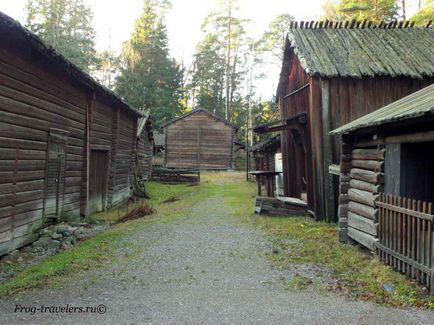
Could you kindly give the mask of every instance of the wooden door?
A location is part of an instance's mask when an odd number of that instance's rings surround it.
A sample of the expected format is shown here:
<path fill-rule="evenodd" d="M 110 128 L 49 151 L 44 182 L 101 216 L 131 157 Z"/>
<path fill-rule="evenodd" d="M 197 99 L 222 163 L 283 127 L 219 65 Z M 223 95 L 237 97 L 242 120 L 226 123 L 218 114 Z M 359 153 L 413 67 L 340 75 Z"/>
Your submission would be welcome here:
<path fill-rule="evenodd" d="M 107 174 L 108 162 L 108 151 L 96 150 L 92 150 L 91 153 L 90 169 L 89 180 L 89 213 L 103 211 L 105 208 L 107 182 L 108 172 Z"/>
<path fill-rule="evenodd" d="M 52 137 L 50 137 L 48 148 L 46 176 L 44 211 L 45 218 L 54 219 L 60 219 L 62 215 L 64 190 L 65 188 L 65 174 L 66 160 L 65 149 L 66 143 L 63 141 L 58 141 Z"/>

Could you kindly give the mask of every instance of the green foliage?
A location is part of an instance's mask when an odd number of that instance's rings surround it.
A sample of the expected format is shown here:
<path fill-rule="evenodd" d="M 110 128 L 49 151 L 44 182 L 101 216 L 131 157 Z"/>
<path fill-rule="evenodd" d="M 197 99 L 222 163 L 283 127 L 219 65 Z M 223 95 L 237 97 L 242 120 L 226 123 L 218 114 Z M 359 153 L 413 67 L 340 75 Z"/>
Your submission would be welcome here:
<path fill-rule="evenodd" d="M 399 7 L 396 0 L 338 0 L 340 1 L 327 0 L 323 6 L 324 14 L 323 19 L 336 20 L 355 20 L 359 21 L 368 20 L 377 23 L 383 21 L 387 22 L 398 18 L 398 11 Z"/>
<path fill-rule="evenodd" d="M 434 21 L 434 0 L 426 0 L 423 7 L 420 8 L 409 20 L 414 21 L 416 26 L 425 26 L 427 25 L 429 21 Z"/>
<path fill-rule="evenodd" d="M 266 61 L 280 66 L 282 64 L 283 58 L 284 47 L 286 39 L 286 36 L 289 30 L 291 21 L 294 21 L 294 17 L 288 14 L 282 14 L 274 18 L 271 22 L 261 38 L 255 43 L 255 49 L 258 53 L 260 58 L 269 59 Z M 260 61 L 261 63 L 264 61 Z"/>
<path fill-rule="evenodd" d="M 236 17 L 237 10 L 236 1 L 226 0 L 221 3 L 217 10 L 210 13 L 206 18 L 202 26 L 204 37 L 197 47 L 189 84 L 187 88 L 192 106 L 200 106 L 233 122 L 241 103 L 246 99 L 241 95 L 246 71 L 248 44 L 245 28 L 246 21 Z"/>
<path fill-rule="evenodd" d="M 122 62 L 120 74 L 117 79 L 115 89 L 130 105 L 141 110 L 150 110 L 155 128 L 160 127 L 163 122 L 172 118 L 182 110 L 181 101 L 183 92 L 182 83 L 183 71 L 175 61 L 169 57 L 167 31 L 164 22 L 164 13 L 168 6 L 167 2 L 162 3 L 157 1 L 145 0 L 142 16 L 137 19 L 134 30 L 129 41 L 124 43 L 121 58 Z"/>
<path fill-rule="evenodd" d="M 83 0 L 28 0 L 26 6 L 27 14 L 26 23 L 26 27 L 39 36 L 47 44 L 52 46 L 60 53 L 83 70 L 89 72 L 97 63 L 97 57 L 94 49 L 95 41 L 95 32 L 92 26 L 92 20 L 93 16 L 90 7 L 86 5 Z"/>

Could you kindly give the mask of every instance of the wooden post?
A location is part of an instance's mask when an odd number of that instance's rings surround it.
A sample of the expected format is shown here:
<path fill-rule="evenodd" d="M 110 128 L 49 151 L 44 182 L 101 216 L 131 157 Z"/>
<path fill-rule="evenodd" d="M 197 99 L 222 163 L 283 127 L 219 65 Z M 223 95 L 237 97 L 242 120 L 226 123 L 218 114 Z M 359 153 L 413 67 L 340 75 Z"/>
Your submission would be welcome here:
<path fill-rule="evenodd" d="M 330 96 L 329 81 L 321 78 L 322 115 L 322 129 L 323 151 L 323 155 L 324 195 L 325 217 L 327 221 L 331 222 L 336 219 L 335 202 L 335 191 L 333 179 L 334 176 L 328 172 L 328 167 L 333 164 L 332 153 L 332 139 L 330 134 L 331 128 Z"/>

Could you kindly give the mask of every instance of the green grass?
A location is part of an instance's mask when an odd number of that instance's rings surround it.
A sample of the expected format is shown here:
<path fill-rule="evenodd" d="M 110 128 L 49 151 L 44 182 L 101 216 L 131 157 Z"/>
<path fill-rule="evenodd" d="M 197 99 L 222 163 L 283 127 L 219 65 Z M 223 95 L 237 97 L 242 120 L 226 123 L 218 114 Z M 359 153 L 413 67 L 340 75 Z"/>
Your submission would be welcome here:
<path fill-rule="evenodd" d="M 85 241 L 73 248 L 46 259 L 38 264 L 26 269 L 13 278 L 0 285 L 0 296 L 15 293 L 26 289 L 55 284 L 66 279 L 68 275 L 99 266 L 111 260 L 124 237 L 154 222 L 168 223 L 179 220 L 185 216 L 191 207 L 207 197 L 218 195 L 224 199 L 233 214 L 239 221 L 262 230 L 267 236 L 279 253 L 269 253 L 269 259 L 278 267 L 287 268 L 293 263 L 313 264 L 330 270 L 334 285 L 327 288 L 345 293 L 352 297 L 368 300 L 391 306 L 423 306 L 434 309 L 434 301 L 426 296 L 421 287 L 382 263 L 367 251 L 355 246 L 338 243 L 336 225 L 320 222 L 316 222 L 309 218 L 301 217 L 266 217 L 253 214 L 255 191 L 255 184 L 244 181 L 244 173 L 224 173 L 203 173 L 200 186 L 176 185 L 165 185 L 151 182 L 146 186 L 151 199 L 142 201 L 156 208 L 155 215 L 115 225 L 109 230 Z M 289 290 L 304 289 L 311 281 L 302 276 L 297 276 L 284 285 Z M 117 210 L 92 216 L 93 220 L 108 221 L 117 221 Z M 133 258 L 142 249 L 138 243 L 125 258 Z M 383 288 L 383 283 L 392 283 L 396 289 L 394 293 L 387 293 Z M 172 197 L 178 198 L 173 202 L 164 202 Z"/>

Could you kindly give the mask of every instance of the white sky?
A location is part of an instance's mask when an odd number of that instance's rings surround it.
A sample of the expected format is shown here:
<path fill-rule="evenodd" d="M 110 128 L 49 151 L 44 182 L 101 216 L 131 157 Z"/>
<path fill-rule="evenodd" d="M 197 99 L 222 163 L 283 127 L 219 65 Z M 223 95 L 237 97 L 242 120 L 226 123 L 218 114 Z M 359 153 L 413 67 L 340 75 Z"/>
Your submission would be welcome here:
<path fill-rule="evenodd" d="M 188 65 L 195 50 L 196 45 L 201 39 L 200 27 L 205 17 L 215 6 L 217 0 L 171 0 L 172 8 L 168 13 L 166 20 L 168 31 L 170 52 L 179 62 L 184 61 Z M 94 14 L 94 25 L 97 35 L 96 45 L 98 50 L 107 49 L 110 43 L 113 51 L 119 52 L 122 42 L 128 39 L 133 29 L 135 20 L 141 15 L 143 0 L 83 0 L 91 6 Z M 326 0 L 240 0 L 240 12 L 241 18 L 248 18 L 252 21 L 249 27 L 250 37 L 258 38 L 263 32 L 274 17 L 285 13 L 293 15 L 298 20 L 314 20 L 320 17 L 322 3 Z M 0 0 L 0 11 L 22 22 L 24 21 L 25 15 L 24 7 L 27 0 Z M 418 0 L 407 0 L 408 12 L 412 12 Z M 274 85 L 269 84 L 270 91 L 274 91 Z M 277 81 L 279 75 L 275 75 L 273 79 Z"/>

